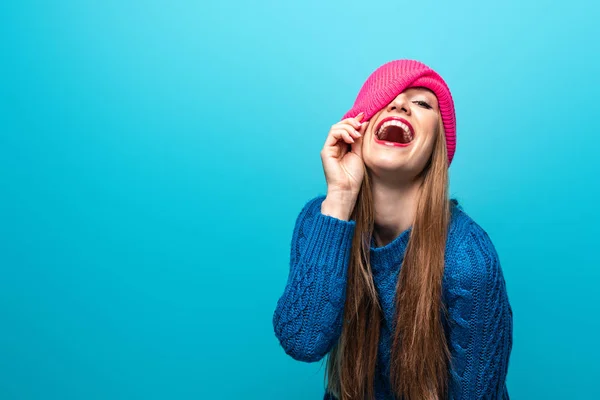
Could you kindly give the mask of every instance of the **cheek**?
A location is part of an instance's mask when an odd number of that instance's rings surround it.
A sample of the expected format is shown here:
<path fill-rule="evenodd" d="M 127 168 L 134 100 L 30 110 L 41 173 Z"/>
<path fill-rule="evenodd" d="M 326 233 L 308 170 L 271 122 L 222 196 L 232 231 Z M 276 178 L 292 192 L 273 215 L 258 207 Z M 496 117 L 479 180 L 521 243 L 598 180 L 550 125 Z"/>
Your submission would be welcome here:
<path fill-rule="evenodd" d="M 427 136 L 428 140 L 433 141 L 434 141 L 437 136 L 439 135 L 440 129 L 440 121 L 439 119 L 435 119 L 428 122 L 427 127 Z"/>

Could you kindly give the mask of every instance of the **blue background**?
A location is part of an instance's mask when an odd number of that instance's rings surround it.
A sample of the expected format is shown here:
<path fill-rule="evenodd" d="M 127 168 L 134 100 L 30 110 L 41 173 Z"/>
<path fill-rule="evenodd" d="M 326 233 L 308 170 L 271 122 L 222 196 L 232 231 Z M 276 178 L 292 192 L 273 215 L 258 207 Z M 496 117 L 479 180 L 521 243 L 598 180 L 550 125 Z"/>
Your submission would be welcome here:
<path fill-rule="evenodd" d="M 500 4 L 467 2 L 261 1 L 73 1 L 51 2 L 21 0 L 0 2 L 0 399 L 321 399 L 325 365 L 300 363 L 286 355 L 274 336 L 271 316 L 287 280 L 290 241 L 296 216 L 305 202 L 326 190 L 319 154 L 328 130 L 352 104 L 363 81 L 380 64 L 400 57 L 421 60 L 440 73 L 453 91 L 457 115 L 457 151 L 450 170 L 452 195 L 491 236 L 500 256 L 514 313 L 514 343 L 507 384 L 513 399 L 600 399 L 597 336 L 600 327 L 598 293 L 599 264 L 598 157 L 598 8 L 592 1 L 542 2 L 505 1 Z"/>

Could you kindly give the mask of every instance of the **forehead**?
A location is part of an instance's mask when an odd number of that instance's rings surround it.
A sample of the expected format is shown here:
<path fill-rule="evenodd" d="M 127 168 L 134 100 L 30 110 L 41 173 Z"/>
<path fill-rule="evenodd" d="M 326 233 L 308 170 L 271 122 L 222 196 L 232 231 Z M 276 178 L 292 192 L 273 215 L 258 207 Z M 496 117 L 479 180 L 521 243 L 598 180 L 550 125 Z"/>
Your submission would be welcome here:
<path fill-rule="evenodd" d="M 434 92 L 427 88 L 423 87 L 411 87 L 404 90 L 403 93 L 410 95 L 422 94 L 427 96 L 429 97 L 436 98 Z"/>

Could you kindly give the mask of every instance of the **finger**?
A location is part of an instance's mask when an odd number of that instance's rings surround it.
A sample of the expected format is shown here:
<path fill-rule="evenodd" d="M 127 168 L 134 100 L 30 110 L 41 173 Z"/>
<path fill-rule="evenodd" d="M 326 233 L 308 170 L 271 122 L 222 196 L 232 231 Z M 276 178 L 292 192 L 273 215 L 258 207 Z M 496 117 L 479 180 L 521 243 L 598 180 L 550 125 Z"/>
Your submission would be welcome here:
<path fill-rule="evenodd" d="M 325 146 L 333 146 L 337 143 L 341 136 L 341 133 L 336 129 L 332 127 L 326 139 Z"/>
<path fill-rule="evenodd" d="M 369 125 L 369 121 L 367 121 L 362 123 L 361 124 L 359 128 L 358 127 L 358 132 L 362 135 L 364 135 L 366 132 L 367 128 Z"/>
<path fill-rule="evenodd" d="M 347 131 L 343 131 L 343 135 L 346 140 L 346 143 L 354 143 L 355 141 Z"/>
<path fill-rule="evenodd" d="M 361 120 L 364 116 L 364 113 L 362 113 L 357 116 L 357 117 L 352 118 L 347 118 L 339 122 L 341 124 L 349 124 L 355 128 L 356 129 L 358 129 L 359 128 L 361 124 Z"/>
<path fill-rule="evenodd" d="M 350 151 L 354 153 L 362 159 L 362 150 L 363 138 L 361 137 L 356 140 L 356 142 L 351 144 L 351 148 Z"/>
<path fill-rule="evenodd" d="M 345 142 L 349 144 L 352 143 L 344 134 L 348 135 L 347 134 L 346 130 L 338 128 L 336 129 L 332 129 L 326 140 L 325 146 L 335 146 L 340 140 Z"/>
<path fill-rule="evenodd" d="M 359 114 L 354 117 L 354 119 L 355 121 L 360 123 L 360 122 L 364 117 L 365 113 L 364 112 L 360 112 Z"/>
<path fill-rule="evenodd" d="M 359 129 L 361 124 L 364 117 L 364 112 L 361 112 L 355 117 L 353 122 L 355 127 L 355 129 Z"/>
<path fill-rule="evenodd" d="M 345 124 L 341 126 L 341 130 L 342 129 L 349 133 L 352 137 L 356 138 L 360 137 L 362 134 L 357 130 L 352 127 L 347 125 L 348 124 Z"/>

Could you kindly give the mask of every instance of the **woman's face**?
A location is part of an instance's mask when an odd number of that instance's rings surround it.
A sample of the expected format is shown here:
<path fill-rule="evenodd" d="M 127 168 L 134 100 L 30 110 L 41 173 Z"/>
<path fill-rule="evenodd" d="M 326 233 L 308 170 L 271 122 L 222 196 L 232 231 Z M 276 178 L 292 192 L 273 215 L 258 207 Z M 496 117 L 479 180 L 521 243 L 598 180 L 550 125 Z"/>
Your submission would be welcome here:
<path fill-rule="evenodd" d="M 432 153 L 434 141 L 440 127 L 440 118 L 438 102 L 434 93 L 428 89 L 420 87 L 413 87 L 405 90 L 372 117 L 368 123 L 362 147 L 362 154 L 365 165 L 377 176 L 401 176 L 403 180 L 407 178 L 416 177 L 424 168 Z M 403 132 L 403 126 L 407 126 L 411 133 L 407 134 Z M 380 134 L 378 138 L 377 131 L 380 126 L 384 128 L 379 130 Z M 390 123 L 395 126 L 387 127 Z"/>

